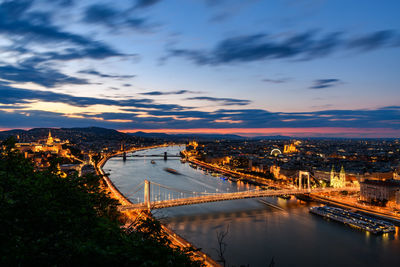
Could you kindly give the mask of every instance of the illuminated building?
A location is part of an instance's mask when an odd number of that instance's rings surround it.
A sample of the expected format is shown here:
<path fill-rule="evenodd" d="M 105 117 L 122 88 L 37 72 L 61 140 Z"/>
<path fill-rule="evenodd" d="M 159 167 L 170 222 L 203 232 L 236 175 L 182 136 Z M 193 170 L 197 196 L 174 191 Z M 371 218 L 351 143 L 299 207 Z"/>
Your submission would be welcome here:
<path fill-rule="evenodd" d="M 344 169 L 342 165 L 341 169 L 338 176 L 335 171 L 334 166 L 332 166 L 332 169 L 330 175 L 330 186 L 336 188 L 340 188 L 345 187 L 346 183 L 346 174 Z"/>
<path fill-rule="evenodd" d="M 393 180 L 366 180 L 360 183 L 360 200 L 368 203 L 400 208 L 400 181 L 391 179 Z"/>
<path fill-rule="evenodd" d="M 290 153 L 294 153 L 298 152 L 298 151 L 295 145 L 293 144 L 289 144 L 291 145 L 285 145 L 284 148 L 284 152 L 285 154 Z"/>
<path fill-rule="evenodd" d="M 195 150 L 196 150 L 198 146 L 198 143 L 196 141 L 193 141 L 189 142 L 188 146 L 192 146 L 194 151 Z"/>
<path fill-rule="evenodd" d="M 16 143 L 16 148 L 22 152 L 25 153 L 26 158 L 27 157 L 29 153 L 33 153 L 46 152 L 57 155 L 63 157 L 67 157 L 67 158 L 71 156 L 70 150 L 68 149 L 64 149 L 61 147 L 65 144 L 67 144 L 70 142 L 67 140 L 62 142 L 59 138 L 53 138 L 50 131 L 49 132 L 47 139 L 41 140 L 37 142 L 25 143 Z"/>

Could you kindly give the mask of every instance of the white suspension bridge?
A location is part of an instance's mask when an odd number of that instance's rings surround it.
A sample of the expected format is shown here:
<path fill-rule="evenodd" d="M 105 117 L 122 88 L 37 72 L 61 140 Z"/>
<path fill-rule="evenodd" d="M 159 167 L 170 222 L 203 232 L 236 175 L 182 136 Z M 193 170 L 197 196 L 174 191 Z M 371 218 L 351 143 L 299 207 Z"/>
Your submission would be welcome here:
<path fill-rule="evenodd" d="M 150 209 L 158 209 L 177 206 L 190 205 L 204 203 L 230 200 L 252 198 L 269 197 L 287 195 L 297 195 L 315 193 L 324 193 L 342 191 L 359 191 L 359 188 L 355 187 L 331 188 L 310 188 L 310 173 L 300 171 L 299 176 L 298 187 L 285 188 L 281 189 L 263 189 L 261 188 L 243 191 L 228 193 L 218 193 L 198 192 L 179 189 L 146 180 L 138 185 L 125 196 L 130 199 L 135 199 L 135 194 L 141 194 L 141 197 L 137 197 L 137 203 L 134 203 L 120 207 L 121 211 Z M 302 180 L 305 175 L 307 178 L 306 188 L 303 187 Z"/>

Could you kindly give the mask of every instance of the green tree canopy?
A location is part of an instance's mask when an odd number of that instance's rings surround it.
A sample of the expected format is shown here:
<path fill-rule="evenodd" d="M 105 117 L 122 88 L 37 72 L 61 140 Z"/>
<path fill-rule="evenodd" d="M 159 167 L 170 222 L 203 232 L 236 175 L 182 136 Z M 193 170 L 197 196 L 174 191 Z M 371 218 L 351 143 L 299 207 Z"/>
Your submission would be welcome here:
<path fill-rule="evenodd" d="M 117 211 L 118 202 L 107 195 L 100 185 L 101 180 L 98 176 L 90 175 L 81 178 L 76 175 L 70 175 L 65 178 L 58 176 L 55 168 L 50 168 L 45 171 L 36 171 L 31 163 L 18 152 L 13 150 L 13 140 L 7 140 L 0 145 L 0 265 L 17 266 L 90 266 L 94 265 L 135 266 L 199 266 L 200 262 L 192 262 L 189 257 L 190 252 L 184 252 L 168 246 L 168 239 L 163 238 L 160 226 L 157 221 L 150 219 L 142 222 L 136 230 L 126 231 L 121 228 L 121 214 Z"/>

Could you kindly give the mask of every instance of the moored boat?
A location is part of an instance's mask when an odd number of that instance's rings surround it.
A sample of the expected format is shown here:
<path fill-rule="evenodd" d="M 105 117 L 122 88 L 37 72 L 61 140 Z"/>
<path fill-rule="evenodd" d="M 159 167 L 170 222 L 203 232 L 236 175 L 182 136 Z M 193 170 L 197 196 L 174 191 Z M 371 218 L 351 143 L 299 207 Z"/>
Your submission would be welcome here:
<path fill-rule="evenodd" d="M 311 207 L 309 211 L 314 214 L 339 222 L 352 227 L 374 233 L 375 234 L 381 234 L 386 233 L 395 232 L 395 226 L 389 222 L 382 220 L 377 219 L 367 216 L 346 210 L 339 208 L 327 206 L 317 206 L 315 207 Z"/>

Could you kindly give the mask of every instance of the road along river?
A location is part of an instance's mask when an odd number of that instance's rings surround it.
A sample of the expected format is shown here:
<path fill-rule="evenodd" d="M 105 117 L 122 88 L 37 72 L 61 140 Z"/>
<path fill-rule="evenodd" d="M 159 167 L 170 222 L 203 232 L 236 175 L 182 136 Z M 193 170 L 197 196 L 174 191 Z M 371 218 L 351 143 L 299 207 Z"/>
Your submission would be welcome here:
<path fill-rule="evenodd" d="M 353 229 L 344 225 L 321 218 L 308 212 L 309 207 L 320 204 L 302 202 L 293 197 L 288 200 L 277 198 L 249 199 L 228 201 L 169 208 L 153 211 L 154 216 L 158 217 L 172 229 L 218 261 L 217 250 L 218 245 L 217 233 L 228 229 L 228 233 L 223 242 L 227 244 L 225 257 L 229 266 L 236 265 L 267 266 L 273 258 L 276 266 L 400 266 L 400 236 L 399 229 L 393 234 L 375 235 Z M 135 187 L 146 179 L 166 186 L 183 190 L 210 193 L 219 192 L 231 192 L 254 189 L 255 186 L 239 182 L 228 181 L 210 175 L 201 170 L 190 167 L 188 163 L 182 163 L 176 158 L 171 158 L 166 161 L 161 157 L 129 157 L 125 162 L 120 158 L 110 158 L 103 168 L 118 189 L 127 197 Z M 166 151 L 170 154 L 177 154 L 184 147 L 173 146 L 135 152 L 141 155 L 155 155 L 162 154 Z M 140 191 L 131 197 L 132 202 L 142 201 L 144 192 Z M 171 168 L 176 170 L 182 175 L 176 175 L 165 171 L 164 168 Z M 153 192 L 161 197 L 168 197 L 168 192 Z M 263 201 L 273 204 L 267 206 Z"/>

